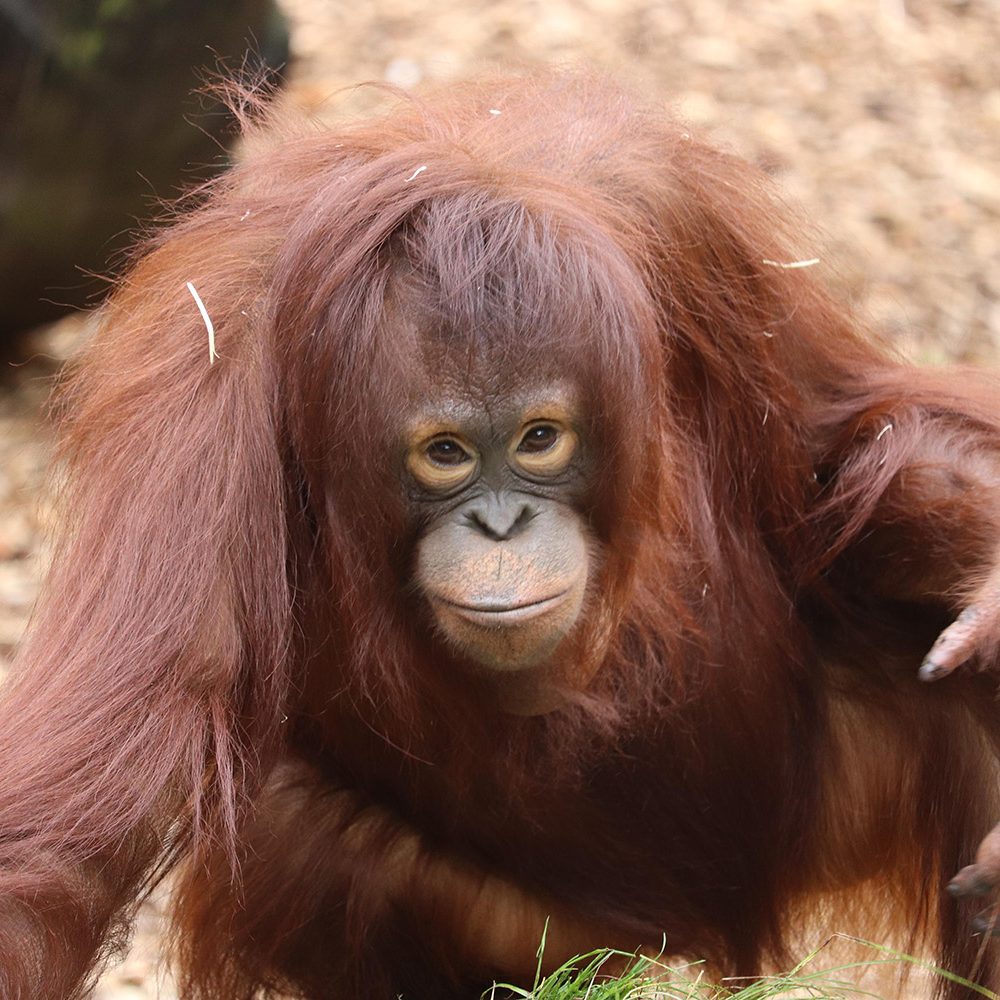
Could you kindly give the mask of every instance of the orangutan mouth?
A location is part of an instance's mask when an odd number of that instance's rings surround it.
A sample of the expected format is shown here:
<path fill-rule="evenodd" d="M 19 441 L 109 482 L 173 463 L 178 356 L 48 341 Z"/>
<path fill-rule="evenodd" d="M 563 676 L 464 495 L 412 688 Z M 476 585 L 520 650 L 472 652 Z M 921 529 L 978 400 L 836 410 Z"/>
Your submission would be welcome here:
<path fill-rule="evenodd" d="M 489 628 L 500 628 L 522 624 L 549 613 L 559 607 L 569 594 L 569 588 L 556 594 L 547 597 L 514 604 L 486 601 L 474 604 L 457 603 L 440 597 L 437 599 L 452 612 L 471 623 Z"/>

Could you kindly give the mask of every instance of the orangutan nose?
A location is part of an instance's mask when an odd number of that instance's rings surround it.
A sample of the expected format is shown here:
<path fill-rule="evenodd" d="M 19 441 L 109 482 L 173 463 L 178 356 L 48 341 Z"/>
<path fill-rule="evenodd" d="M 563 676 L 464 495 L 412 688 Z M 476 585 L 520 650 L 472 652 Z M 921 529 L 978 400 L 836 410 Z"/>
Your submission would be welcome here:
<path fill-rule="evenodd" d="M 536 512 L 531 504 L 519 498 L 506 497 L 492 493 L 477 502 L 473 508 L 467 512 L 466 519 L 472 527 L 494 541 L 506 541 L 520 534 L 535 516 Z"/>

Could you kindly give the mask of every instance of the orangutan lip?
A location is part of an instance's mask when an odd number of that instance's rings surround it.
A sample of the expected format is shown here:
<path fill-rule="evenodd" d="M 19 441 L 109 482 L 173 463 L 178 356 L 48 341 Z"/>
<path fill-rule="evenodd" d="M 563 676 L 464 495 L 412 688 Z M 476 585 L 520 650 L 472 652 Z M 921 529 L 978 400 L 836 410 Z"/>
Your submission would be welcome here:
<path fill-rule="evenodd" d="M 569 592 L 569 589 L 540 600 L 513 605 L 500 605 L 490 604 L 468 605 L 452 601 L 442 597 L 436 599 L 463 618 L 473 623 L 495 628 L 527 621 L 544 614 L 560 604 Z"/>

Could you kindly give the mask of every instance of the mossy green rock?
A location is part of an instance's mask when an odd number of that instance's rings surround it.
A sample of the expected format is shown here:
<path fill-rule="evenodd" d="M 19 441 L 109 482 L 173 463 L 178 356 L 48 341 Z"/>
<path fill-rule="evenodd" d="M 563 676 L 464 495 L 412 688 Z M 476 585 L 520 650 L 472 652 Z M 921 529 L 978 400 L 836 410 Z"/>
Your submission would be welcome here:
<path fill-rule="evenodd" d="M 115 254 L 128 245 L 137 221 L 155 215 L 160 202 L 225 167 L 228 124 L 224 110 L 195 91 L 224 64 L 239 69 L 251 49 L 251 61 L 278 68 L 287 58 L 287 31 L 271 0 L 10 0 L 0 7 L 0 345 L 17 331 L 58 316 L 68 306 L 88 305 L 101 297 L 106 283 L 93 274 L 106 274 Z"/>

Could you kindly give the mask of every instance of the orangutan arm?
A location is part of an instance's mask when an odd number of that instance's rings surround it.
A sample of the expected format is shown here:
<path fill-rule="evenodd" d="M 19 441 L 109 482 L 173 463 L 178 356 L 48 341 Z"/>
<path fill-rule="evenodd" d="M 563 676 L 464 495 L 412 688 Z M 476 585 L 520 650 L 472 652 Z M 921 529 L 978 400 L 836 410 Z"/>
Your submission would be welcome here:
<path fill-rule="evenodd" d="M 234 970 L 260 977 L 279 975 L 295 983 L 338 982 L 346 992 L 373 988 L 350 977 L 365 964 L 357 952 L 359 945 L 398 955 L 401 941 L 418 941 L 419 961 L 436 970 L 479 970 L 483 978 L 530 984 L 537 971 L 539 946 L 544 940 L 543 973 L 575 956 L 604 946 L 635 950 L 641 942 L 627 941 L 597 921 L 435 845 L 385 807 L 368 802 L 355 792 L 330 788 L 315 770 L 302 763 L 287 763 L 271 783 L 244 844 L 238 893 L 225 860 L 189 867 L 178 890 L 179 922 L 185 940 L 186 962 L 196 970 L 218 968 L 220 952 L 231 954 Z M 261 957 L 257 941 L 292 941 L 296 949 Z M 219 942 L 219 927 L 226 928 L 226 941 Z"/>

